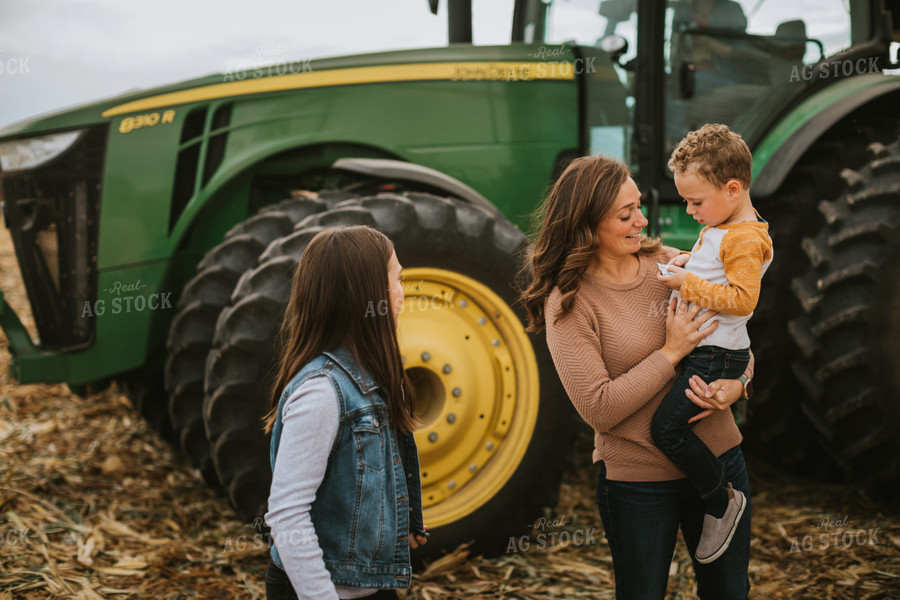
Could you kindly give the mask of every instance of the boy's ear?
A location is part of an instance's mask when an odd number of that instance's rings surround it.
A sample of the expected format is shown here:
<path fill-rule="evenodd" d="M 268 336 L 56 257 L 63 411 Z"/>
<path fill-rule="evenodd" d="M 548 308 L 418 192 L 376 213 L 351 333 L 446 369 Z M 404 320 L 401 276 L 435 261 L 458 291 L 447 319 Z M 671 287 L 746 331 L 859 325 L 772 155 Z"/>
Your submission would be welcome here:
<path fill-rule="evenodd" d="M 740 194 L 743 190 L 743 185 L 741 181 L 735 178 L 731 178 L 726 182 L 725 187 L 726 190 L 730 196 L 736 196 Z"/>

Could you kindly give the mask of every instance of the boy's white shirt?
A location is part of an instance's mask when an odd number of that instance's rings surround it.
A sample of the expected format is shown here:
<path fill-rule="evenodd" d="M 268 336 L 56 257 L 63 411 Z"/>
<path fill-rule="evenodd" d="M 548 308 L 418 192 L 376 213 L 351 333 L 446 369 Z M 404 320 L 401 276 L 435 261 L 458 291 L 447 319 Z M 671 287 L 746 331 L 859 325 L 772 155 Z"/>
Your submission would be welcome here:
<path fill-rule="evenodd" d="M 721 241 L 732 230 L 709 226 L 702 234 L 702 245 L 699 237 L 692 250 L 691 256 L 684 268 L 688 271 L 709 282 L 720 285 L 726 285 L 730 283 L 725 275 L 724 263 L 721 259 Z M 719 326 L 715 331 L 701 341 L 698 346 L 715 346 L 736 350 L 750 348 L 750 341 L 746 325 L 753 313 L 742 316 L 719 312 L 719 314 L 705 324 L 704 328 L 709 326 L 713 321 L 719 321 Z M 774 248 L 771 258 L 763 263 L 760 278 L 764 275 L 774 256 Z M 671 296 L 681 301 L 681 293 L 676 289 Z M 700 314 L 704 313 L 708 309 L 701 309 Z"/>

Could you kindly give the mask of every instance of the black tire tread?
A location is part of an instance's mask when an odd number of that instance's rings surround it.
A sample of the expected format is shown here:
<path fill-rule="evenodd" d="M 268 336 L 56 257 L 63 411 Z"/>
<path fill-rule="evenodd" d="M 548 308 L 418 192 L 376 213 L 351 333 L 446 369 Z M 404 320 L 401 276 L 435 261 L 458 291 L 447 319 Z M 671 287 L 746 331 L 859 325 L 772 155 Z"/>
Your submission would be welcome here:
<path fill-rule="evenodd" d="M 165 391 L 158 375 L 142 368 L 119 377 L 118 382 L 122 392 L 126 395 L 134 408 L 143 418 L 151 429 L 167 442 L 174 445 L 177 443 L 177 435 L 166 410 Z"/>
<path fill-rule="evenodd" d="M 295 225 L 310 215 L 323 211 L 340 200 L 343 196 L 322 199 L 315 194 L 303 193 L 298 196 L 265 207 L 227 232 L 222 242 L 206 253 L 198 266 L 198 272 L 185 287 L 179 301 L 167 341 L 167 358 L 164 371 L 165 390 L 168 395 L 168 413 L 179 444 L 193 466 L 199 469 L 204 480 L 217 491 L 223 491 L 211 460 L 202 415 L 206 356 L 210 350 L 219 314 L 228 303 L 237 281 L 243 273 L 256 266 L 259 257 L 271 241 L 292 231 Z"/>
<path fill-rule="evenodd" d="M 422 193 L 380 194 L 342 203 L 306 221 L 292 233 L 271 243 L 262 256 L 259 266 L 243 275 L 235 288 L 231 306 L 221 313 L 216 329 L 215 346 L 207 362 L 204 417 L 215 463 L 233 506 L 243 519 L 252 520 L 263 512 L 271 479 L 267 440 L 262 434 L 260 425 L 268 400 L 262 392 L 269 373 L 263 372 L 272 361 L 275 332 L 290 291 L 291 277 L 304 248 L 314 234 L 327 226 L 368 224 L 392 236 L 404 266 L 413 266 L 403 256 L 409 257 L 427 241 L 437 247 L 445 240 L 467 240 L 456 245 L 458 252 L 443 252 L 431 266 L 442 268 L 471 264 L 482 270 L 477 277 L 485 281 L 497 281 L 506 268 L 485 260 L 477 249 L 489 247 L 517 261 L 526 237 L 509 223 L 476 206 L 452 199 Z M 533 477 L 544 482 L 530 491 L 525 502 L 515 502 L 516 509 L 505 509 L 510 521 L 521 526 L 539 508 L 555 505 L 568 445 L 554 442 L 553 448 L 540 457 L 541 467 L 531 469 Z M 539 427 L 557 427 L 562 418 L 554 418 L 552 413 Z M 486 535 L 477 542 L 488 549 L 499 541 Z M 494 289 L 499 295 L 515 298 L 511 279 L 508 289 Z M 548 400 L 568 403 L 562 394 Z M 533 454 L 526 454 L 526 460 L 536 460 Z"/>
<path fill-rule="evenodd" d="M 897 357 L 883 347 L 885 339 L 898 333 L 885 330 L 891 283 L 900 273 L 893 265 L 900 255 L 900 142 L 876 143 L 868 145 L 868 165 L 841 176 L 849 184 L 833 198 L 818 205 L 824 221 L 820 231 L 804 239 L 803 246 L 812 266 L 809 272 L 795 279 L 792 286 L 804 311 L 791 321 L 790 334 L 804 350 L 804 357 L 794 361 L 793 369 L 810 393 L 800 401 L 826 443 L 826 449 L 836 460 L 847 476 L 873 495 L 896 503 L 900 486 L 900 407 L 890 374 L 897 364 Z M 900 138 L 900 130 L 894 125 L 894 139 Z"/>
<path fill-rule="evenodd" d="M 752 453 L 794 471 L 821 479 L 835 479 L 839 474 L 832 463 L 822 460 L 815 427 L 804 413 L 798 400 L 807 391 L 808 383 L 797 376 L 791 366 L 791 359 L 797 354 L 812 355 L 814 339 L 797 325 L 796 336 L 786 338 L 790 318 L 819 300 L 818 282 L 798 279 L 810 263 L 820 263 L 828 258 L 827 249 L 802 247 L 797 242 L 816 226 L 816 206 L 830 189 L 841 189 L 853 182 L 856 172 L 846 167 L 860 167 L 871 156 L 871 151 L 859 152 L 859 146 L 847 145 L 847 137 L 868 140 L 864 147 L 885 139 L 882 123 L 870 119 L 863 122 L 849 117 L 812 146 L 794 169 L 781 190 L 772 197 L 756 203 L 761 215 L 768 220 L 775 249 L 775 258 L 764 279 L 758 306 L 748 326 L 756 363 L 755 373 L 756 395 L 748 404 L 749 419 L 744 429 L 746 444 Z M 823 219 L 828 220 L 830 212 L 839 212 L 839 208 L 830 206 L 821 212 Z M 794 295 L 784 293 L 787 289 L 794 289 Z"/>

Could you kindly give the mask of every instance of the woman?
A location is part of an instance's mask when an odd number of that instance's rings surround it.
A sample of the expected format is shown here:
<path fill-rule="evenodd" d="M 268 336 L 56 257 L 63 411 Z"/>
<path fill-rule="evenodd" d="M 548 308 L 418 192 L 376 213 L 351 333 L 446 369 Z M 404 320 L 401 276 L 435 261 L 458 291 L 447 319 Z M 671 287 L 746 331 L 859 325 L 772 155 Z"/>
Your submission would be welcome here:
<path fill-rule="evenodd" d="M 389 239 L 371 227 L 328 228 L 312 238 L 298 264 L 281 331 L 281 347 L 266 430 L 272 434 L 271 453 L 273 476 L 266 519 L 273 534 L 272 559 L 266 577 L 268 599 L 398 598 L 393 588 L 408 588 L 411 576 L 410 549 L 427 542 L 422 516 L 418 458 L 413 436 L 412 387 L 402 365 L 396 332 L 397 317 L 404 299 L 400 264 Z"/>
<path fill-rule="evenodd" d="M 547 342 L 561 380 L 577 411 L 595 431 L 594 461 L 599 463 L 597 494 L 599 510 L 613 558 L 617 599 L 663 599 L 679 526 L 692 557 L 702 528 L 704 505 L 691 484 L 651 442 L 650 419 L 674 380 L 678 362 L 718 326 L 715 321 L 703 328 L 714 312 L 697 316 L 700 307 L 677 306 L 669 302 L 671 290 L 657 280 L 657 262 L 665 263 L 679 252 L 640 235 L 648 222 L 640 210 L 640 194 L 625 166 L 604 157 L 585 157 L 574 160 L 558 179 L 538 213 L 542 223 L 532 256 L 533 279 L 523 296 L 532 332 L 546 327 Z M 706 410 L 698 415 L 694 431 L 724 463 L 729 481 L 747 496 L 749 506 L 727 553 L 712 564 L 694 564 L 700 598 L 720 600 L 747 598 L 750 530 L 748 477 L 739 445 L 741 437 L 728 407 L 744 393 L 739 380 L 719 380 L 707 385 L 696 377 L 685 394 Z"/>

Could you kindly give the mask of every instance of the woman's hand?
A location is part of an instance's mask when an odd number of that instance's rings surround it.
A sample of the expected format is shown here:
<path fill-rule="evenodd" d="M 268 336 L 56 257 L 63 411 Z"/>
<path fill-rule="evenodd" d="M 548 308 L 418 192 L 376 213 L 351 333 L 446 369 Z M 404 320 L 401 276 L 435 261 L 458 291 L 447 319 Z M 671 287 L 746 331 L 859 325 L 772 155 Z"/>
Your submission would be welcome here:
<path fill-rule="evenodd" d="M 428 540 L 427 534 L 419 533 L 411 533 L 409 537 L 409 544 L 410 548 L 415 549 L 426 544 Z"/>
<path fill-rule="evenodd" d="M 679 361 L 692 351 L 700 341 L 717 329 L 719 321 L 715 321 L 701 331 L 700 328 L 710 319 L 719 313 L 712 311 L 708 311 L 697 317 L 701 307 L 695 304 L 688 309 L 686 300 L 679 303 L 674 297 L 670 302 L 667 313 L 666 326 L 666 341 L 661 351 L 673 366 L 677 365 Z"/>
<path fill-rule="evenodd" d="M 692 423 L 708 416 L 717 411 L 726 410 L 743 395 L 743 384 L 737 379 L 720 379 L 707 384 L 698 376 L 694 375 L 689 381 L 690 389 L 685 390 L 686 396 L 695 404 L 705 410 L 687 421 Z"/>

